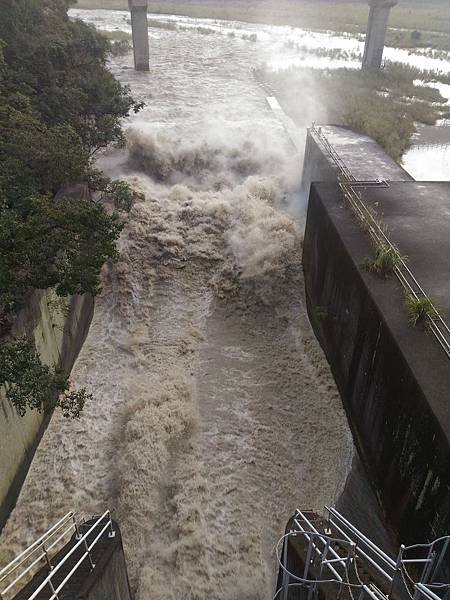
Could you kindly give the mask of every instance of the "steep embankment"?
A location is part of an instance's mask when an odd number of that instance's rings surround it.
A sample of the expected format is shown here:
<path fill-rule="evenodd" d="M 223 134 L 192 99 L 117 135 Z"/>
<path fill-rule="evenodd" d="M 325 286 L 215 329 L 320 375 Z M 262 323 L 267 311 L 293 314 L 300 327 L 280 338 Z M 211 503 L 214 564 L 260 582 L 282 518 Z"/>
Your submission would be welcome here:
<path fill-rule="evenodd" d="M 25 335 L 32 341 L 43 363 L 61 367 L 68 375 L 87 334 L 93 311 L 93 298 L 88 295 L 65 298 L 58 298 L 52 289 L 45 292 L 36 291 L 30 295 L 25 307 L 15 318 L 11 333 L 16 338 Z M 36 449 L 50 419 L 50 414 L 46 412 L 29 411 L 21 418 L 11 403 L 1 394 L 0 399 L 2 417 L 0 423 L 0 530 L 5 523 L 14 505 Z"/>

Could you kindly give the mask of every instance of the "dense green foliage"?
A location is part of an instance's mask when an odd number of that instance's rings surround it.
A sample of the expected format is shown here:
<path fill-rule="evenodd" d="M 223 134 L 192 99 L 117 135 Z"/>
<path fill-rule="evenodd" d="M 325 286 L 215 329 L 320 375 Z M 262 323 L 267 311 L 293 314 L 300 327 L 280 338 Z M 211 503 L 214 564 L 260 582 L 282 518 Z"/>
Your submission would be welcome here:
<path fill-rule="evenodd" d="M 69 0 L 2 0 L 0 24 L 0 326 L 7 330 L 7 314 L 20 307 L 29 290 L 53 288 L 58 295 L 98 293 L 100 288 L 99 273 L 104 262 L 116 255 L 116 241 L 123 226 L 121 212 L 128 210 L 136 196 L 124 181 L 110 181 L 94 168 L 93 157 L 97 151 L 110 145 L 125 143 L 120 120 L 140 107 L 106 68 L 106 59 L 111 43 L 91 27 L 79 21 L 70 21 L 67 15 Z M 66 417 L 77 417 L 89 395 L 85 390 L 71 391 L 69 381 L 62 371 L 45 366 L 26 339 L 2 342 L 0 349 L 0 385 L 21 416 L 29 409 L 43 410 L 59 406 Z"/>
<path fill-rule="evenodd" d="M 129 208 L 134 195 L 124 182 L 111 182 L 97 173 L 92 164 L 94 153 L 112 143 L 120 144 L 124 142 L 121 119 L 140 107 L 107 69 L 105 63 L 110 42 L 81 21 L 70 21 L 67 15 L 68 0 L 3 0 L 0 24 L 0 311 L 17 307 L 28 289 L 54 286 L 58 294 L 98 292 L 100 269 L 105 260 L 115 255 L 115 242 L 122 227 L 118 215 L 104 209 L 105 202 L 113 199 L 116 209 Z M 80 199 L 53 198 L 58 190 L 67 189 L 80 181 L 87 182 L 92 193 Z"/>
<path fill-rule="evenodd" d="M 39 357 L 26 339 L 22 338 L 12 342 L 8 342 L 0 346 L 0 386 L 5 385 L 6 394 L 8 398 L 16 408 L 19 415 L 23 416 L 28 409 L 41 411 L 46 409 L 50 410 L 56 406 L 60 407 L 65 418 L 77 418 L 83 408 L 85 402 L 91 398 L 85 389 L 75 390 L 70 390 L 70 382 L 62 371 L 42 364 Z"/>
<path fill-rule="evenodd" d="M 122 228 L 117 215 L 108 215 L 102 207 L 90 201 L 67 199 L 56 201 L 50 197 L 38 196 L 30 199 L 27 204 L 27 218 L 23 219 L 18 211 L 7 209 L 0 211 L 0 287 L 3 291 L 4 301 L 11 302 L 26 292 L 28 288 L 43 288 L 54 287 L 58 295 L 77 294 L 88 292 L 95 294 L 99 291 L 98 273 L 106 259 L 115 256 L 115 241 Z"/>

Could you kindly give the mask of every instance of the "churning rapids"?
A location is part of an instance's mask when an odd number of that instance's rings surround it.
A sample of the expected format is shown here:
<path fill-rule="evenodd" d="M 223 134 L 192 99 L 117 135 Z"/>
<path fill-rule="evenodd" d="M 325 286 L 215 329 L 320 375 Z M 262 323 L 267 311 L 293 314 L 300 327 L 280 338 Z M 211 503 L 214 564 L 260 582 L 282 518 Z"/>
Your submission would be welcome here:
<path fill-rule="evenodd" d="M 37 452 L 20 497 L 2 536 L 2 552 L 10 556 L 71 508 L 90 515 L 111 507 L 122 529 L 132 585 L 139 600 L 179 599 L 262 599 L 270 597 L 274 587 L 274 545 L 296 506 L 319 509 L 336 499 L 345 481 L 354 451 L 344 411 L 325 360 L 308 324 L 304 302 L 301 257 L 302 234 L 294 218 L 300 161 L 251 73 L 257 62 L 254 44 L 221 36 L 213 40 L 192 31 L 151 31 L 151 73 L 134 73 L 131 55 L 112 61 L 111 69 L 148 106 L 127 123 L 128 148 L 103 155 L 99 163 L 110 175 L 126 177 L 146 198 L 134 206 L 120 241 L 120 259 L 103 270 L 103 293 L 98 297 L 91 329 L 72 374 L 76 384 L 87 387 L 95 396 L 78 422 L 68 422 L 55 414 Z"/>

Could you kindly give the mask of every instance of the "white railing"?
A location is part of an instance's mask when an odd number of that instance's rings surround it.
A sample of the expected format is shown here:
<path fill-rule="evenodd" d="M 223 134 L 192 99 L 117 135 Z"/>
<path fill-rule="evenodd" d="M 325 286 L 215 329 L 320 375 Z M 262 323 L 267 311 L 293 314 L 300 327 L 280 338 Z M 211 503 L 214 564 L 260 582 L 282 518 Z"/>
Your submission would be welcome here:
<path fill-rule="evenodd" d="M 69 512 L 37 540 L 0 571 L 0 600 L 7 600 L 14 597 L 34 575 L 44 567 L 48 568 L 49 573 L 33 593 L 29 596 L 28 600 L 32 600 L 47 588 L 49 593 L 48 600 L 59 600 L 59 594 L 64 587 L 84 561 L 88 560 L 91 571 L 95 566 L 92 554 L 93 549 L 107 530 L 109 538 L 115 536 L 111 516 L 109 510 L 102 515 L 96 518 L 95 522 L 89 525 L 89 529 L 84 533 L 80 532 L 86 522 L 77 520 L 74 511 Z M 54 586 L 55 576 L 77 550 L 81 550 L 81 556 L 73 567 L 60 583 Z M 76 542 L 57 564 L 55 564 L 54 557 L 74 536 Z M 88 543 L 88 538 L 97 533 L 94 540 Z"/>
<path fill-rule="evenodd" d="M 408 597 L 412 600 L 446 600 L 450 595 L 450 584 L 436 581 L 441 568 L 448 555 L 450 536 L 441 537 L 430 544 L 419 544 L 407 547 L 401 545 L 396 561 L 360 531 L 346 518 L 334 508 L 325 507 L 328 512 L 328 520 L 319 519 L 320 527 L 315 524 L 316 516 L 309 511 L 297 510 L 291 522 L 290 531 L 281 537 L 276 547 L 276 555 L 283 581 L 273 598 L 287 600 L 290 587 L 302 587 L 308 600 L 313 600 L 318 597 L 320 590 L 333 586 L 338 598 L 344 590 L 348 590 L 349 596 L 355 599 L 387 600 L 396 596 L 400 592 L 400 597 Z M 302 543 L 302 566 L 299 575 L 288 569 L 288 543 L 291 538 L 298 538 Z M 424 566 L 422 572 L 417 581 L 410 574 L 407 567 L 411 564 L 418 567 Z M 364 571 L 371 572 L 371 577 Z"/>
<path fill-rule="evenodd" d="M 415 300 L 426 299 L 430 309 L 429 313 L 426 317 L 427 326 L 449 359 L 450 359 L 450 329 L 434 304 L 408 266 L 395 245 L 389 239 L 383 226 L 379 223 L 373 210 L 366 205 L 359 190 L 371 187 L 390 187 L 386 180 L 359 181 L 355 178 L 323 133 L 321 128 L 317 127 L 313 124 L 310 131 L 332 159 L 339 171 L 341 176 L 338 180 L 339 186 L 345 198 L 362 226 L 368 233 L 377 248 L 388 248 L 396 255 L 398 259 L 393 271 L 398 280 L 406 293 L 412 296 Z"/>
<path fill-rule="evenodd" d="M 359 577 L 355 561 L 357 557 L 357 544 L 354 540 L 330 537 L 332 533 L 329 529 L 322 533 L 317 528 L 309 511 L 303 511 L 297 510 L 292 521 L 291 530 L 280 539 L 276 548 L 276 553 L 279 566 L 282 573 L 282 582 L 273 599 L 287 600 L 291 587 L 303 587 L 308 600 L 312 600 L 318 597 L 321 589 L 334 587 L 337 598 L 346 588 L 350 593 L 351 597 L 360 600 L 368 598 L 372 600 L 386 600 L 386 596 L 375 586 L 371 583 L 365 583 Z M 295 537 L 304 541 L 305 551 L 301 576 L 296 574 L 288 569 L 288 540 Z M 313 574 L 312 564 L 316 566 Z"/>
<path fill-rule="evenodd" d="M 341 535 L 343 539 L 354 543 L 357 547 L 358 555 L 366 561 L 382 578 L 388 582 L 392 582 L 395 575 L 396 567 L 396 562 L 354 526 L 334 508 L 324 507 L 328 512 L 328 522 L 332 530 Z"/>

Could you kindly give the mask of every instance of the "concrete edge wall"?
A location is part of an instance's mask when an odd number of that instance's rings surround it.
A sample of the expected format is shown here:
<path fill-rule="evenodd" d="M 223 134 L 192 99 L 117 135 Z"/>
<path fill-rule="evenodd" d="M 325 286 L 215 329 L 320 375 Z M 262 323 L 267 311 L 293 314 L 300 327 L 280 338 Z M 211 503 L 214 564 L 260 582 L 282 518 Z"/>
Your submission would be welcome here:
<path fill-rule="evenodd" d="M 309 201 L 303 258 L 308 309 L 312 325 L 329 361 L 346 409 L 359 453 L 383 504 L 388 519 L 402 542 L 409 543 L 431 540 L 448 532 L 450 513 L 449 478 L 450 470 L 448 442 L 409 366 L 360 269 L 364 258 L 371 255 L 370 243 L 358 226 L 354 226 L 357 250 L 349 249 L 321 197 L 325 188 L 333 190 L 335 205 L 339 192 L 335 184 L 312 186 Z M 392 290 L 393 298 L 397 297 L 397 290 Z M 388 286 L 396 284 L 384 282 Z"/>
<path fill-rule="evenodd" d="M 111 541 L 107 549 L 102 555 L 98 561 L 93 572 L 85 581 L 77 597 L 77 600 L 131 600 L 131 593 L 120 530 L 116 522 L 114 522 L 115 537 Z"/>
<path fill-rule="evenodd" d="M 58 298 L 53 290 L 39 291 L 35 290 L 29 297 L 25 308 L 17 315 L 12 330 L 13 338 L 25 335 L 32 341 L 44 364 L 59 366 L 69 375 L 88 332 L 94 309 L 94 298 L 88 295 Z M 0 390 L 0 532 L 6 522 L 14 506 L 39 443 L 51 417 L 49 412 L 28 411 L 24 417 L 20 417 L 15 409 Z"/>

